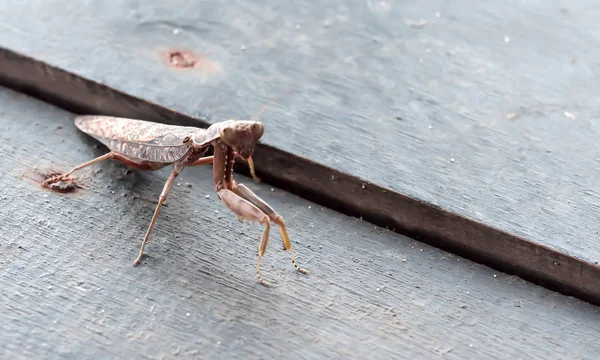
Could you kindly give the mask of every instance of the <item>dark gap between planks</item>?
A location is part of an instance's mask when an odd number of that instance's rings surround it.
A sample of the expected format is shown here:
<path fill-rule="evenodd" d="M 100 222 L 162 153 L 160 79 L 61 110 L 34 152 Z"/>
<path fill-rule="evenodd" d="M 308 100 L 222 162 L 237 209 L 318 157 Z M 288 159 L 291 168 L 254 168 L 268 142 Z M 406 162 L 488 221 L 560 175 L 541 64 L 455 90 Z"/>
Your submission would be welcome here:
<path fill-rule="evenodd" d="M 428 203 L 411 198 L 360 178 L 349 175 L 310 160 L 261 143 L 256 148 L 254 159 L 258 176 L 265 182 L 346 215 L 358 218 L 506 273 L 516 275 L 524 279 L 568 296 L 572 296 L 596 305 L 600 305 L 600 267 L 520 237 L 455 214 Z M 77 114 L 99 114 L 142 119 L 164 123 L 205 128 L 208 122 L 179 113 L 153 103 L 132 96 L 29 57 L 0 47 L 0 84 Z M 247 165 L 238 161 L 235 167 L 236 172 L 249 176 Z"/>

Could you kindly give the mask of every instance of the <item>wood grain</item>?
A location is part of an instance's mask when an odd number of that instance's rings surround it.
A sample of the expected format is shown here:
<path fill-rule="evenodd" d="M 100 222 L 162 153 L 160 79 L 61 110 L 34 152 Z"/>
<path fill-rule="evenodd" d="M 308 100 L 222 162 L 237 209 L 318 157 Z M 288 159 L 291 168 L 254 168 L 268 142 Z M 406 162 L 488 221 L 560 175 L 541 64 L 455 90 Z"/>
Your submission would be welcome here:
<path fill-rule="evenodd" d="M 288 358 L 292 359 L 355 358 L 463 359 L 467 358 L 590 359 L 599 357 L 600 313 L 596 307 L 555 293 L 366 223 L 317 206 L 290 194 L 240 176 L 236 177 L 265 199 L 286 218 L 300 264 L 312 271 L 307 277 L 295 272 L 275 235 L 263 264 L 263 275 L 274 283 L 270 290 L 256 283 L 253 269 L 260 227 L 239 223 L 214 196 L 210 168 L 187 169 L 167 200 L 147 249 L 148 259 L 139 267 L 131 266 L 169 169 L 152 172 L 130 171 L 120 163 L 107 161 L 82 172 L 78 182 L 86 188 L 71 194 L 58 194 L 47 191 L 34 181 L 38 172 L 64 170 L 107 151 L 73 126 L 74 115 L 3 88 L 0 93 L 0 218 L 0 357 L 18 359 L 116 358 L 165 359 L 189 358 L 228 359 Z"/>

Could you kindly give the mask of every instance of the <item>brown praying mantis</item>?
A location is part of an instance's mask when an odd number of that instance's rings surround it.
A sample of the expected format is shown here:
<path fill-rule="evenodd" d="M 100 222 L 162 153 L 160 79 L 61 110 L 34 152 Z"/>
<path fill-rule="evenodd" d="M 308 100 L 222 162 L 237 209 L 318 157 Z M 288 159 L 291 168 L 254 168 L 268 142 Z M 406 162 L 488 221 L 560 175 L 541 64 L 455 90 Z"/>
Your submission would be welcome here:
<path fill-rule="evenodd" d="M 213 164 L 213 178 L 218 197 L 238 218 L 256 222 L 264 226 L 258 249 L 258 258 L 256 264 L 256 275 L 260 283 L 266 286 L 271 286 L 260 276 L 260 262 L 266 251 L 272 222 L 278 225 L 285 250 L 290 250 L 292 263 L 297 270 L 304 274 L 309 272 L 296 264 L 294 252 L 282 217 L 269 205 L 244 185 L 236 182 L 233 178 L 233 167 L 235 158 L 239 157 L 247 161 L 253 178 L 258 181 L 251 156 L 258 141 L 264 133 L 264 124 L 254 120 L 269 104 L 250 120 L 228 120 L 212 124 L 206 129 L 194 127 L 169 125 L 134 119 L 106 116 L 85 115 L 76 117 L 74 121 L 76 127 L 104 144 L 110 151 L 105 154 L 74 167 L 66 173 L 49 178 L 42 183 L 43 187 L 65 179 L 74 172 L 107 159 L 117 160 L 135 169 L 154 171 L 173 164 L 172 169 L 166 181 L 137 257 L 134 262 L 134 266 L 139 264 L 144 254 L 144 249 L 162 206 L 177 177 L 185 167 Z M 205 156 L 211 145 L 214 150 L 213 156 Z"/>

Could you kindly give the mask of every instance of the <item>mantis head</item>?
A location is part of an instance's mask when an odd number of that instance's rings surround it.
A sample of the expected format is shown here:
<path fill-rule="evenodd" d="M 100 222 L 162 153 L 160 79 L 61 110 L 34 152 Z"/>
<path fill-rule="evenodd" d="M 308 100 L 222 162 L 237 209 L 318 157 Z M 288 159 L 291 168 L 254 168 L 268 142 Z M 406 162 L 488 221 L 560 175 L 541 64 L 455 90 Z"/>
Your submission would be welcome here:
<path fill-rule="evenodd" d="M 239 154 L 243 159 L 248 160 L 251 156 L 258 141 L 262 136 L 264 132 L 264 127 L 262 123 L 254 121 L 234 121 L 219 129 L 219 134 L 222 141 L 229 146 L 233 148 L 235 152 Z"/>

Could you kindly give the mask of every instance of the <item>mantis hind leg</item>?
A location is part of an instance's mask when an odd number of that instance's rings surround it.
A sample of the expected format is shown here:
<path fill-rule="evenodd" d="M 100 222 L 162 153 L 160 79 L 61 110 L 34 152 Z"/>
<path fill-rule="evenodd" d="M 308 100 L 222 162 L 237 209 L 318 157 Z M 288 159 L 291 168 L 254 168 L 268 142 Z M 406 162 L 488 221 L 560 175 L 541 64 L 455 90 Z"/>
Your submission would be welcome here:
<path fill-rule="evenodd" d="M 149 226 L 147 230 L 140 249 L 137 257 L 134 262 L 134 266 L 138 265 L 141 261 L 144 252 L 144 248 L 148 240 L 157 218 L 160 212 L 161 207 L 166 199 L 169 192 L 173 186 L 175 180 L 182 170 L 184 166 L 180 163 L 176 163 L 173 168 L 165 183 L 164 187 L 160 196 L 158 204 L 156 207 Z"/>
<path fill-rule="evenodd" d="M 43 187 L 48 185 L 65 179 L 75 172 L 99 162 L 109 159 L 117 160 L 133 168 L 140 170 L 157 170 L 169 165 L 165 163 L 158 163 L 133 159 L 118 153 L 111 151 L 107 153 L 91 160 L 76 166 L 67 172 L 60 175 L 54 176 L 47 179 L 42 183 Z"/>
<path fill-rule="evenodd" d="M 286 229 L 283 217 L 275 212 L 275 210 L 263 200 L 242 184 L 238 184 L 234 181 L 231 190 L 239 196 L 254 205 L 270 218 L 271 221 L 279 226 L 284 249 L 285 250 L 291 250 L 291 261 L 296 270 L 304 274 L 308 274 L 308 271 L 300 267 L 296 264 L 294 251 Z"/>
<path fill-rule="evenodd" d="M 76 166 L 67 172 L 60 175 L 54 176 L 47 179 L 41 184 L 44 186 L 48 186 L 48 185 L 65 179 L 74 172 L 104 160 L 113 158 L 114 154 L 112 151 L 108 153 Z"/>
<path fill-rule="evenodd" d="M 118 153 L 111 151 L 107 153 L 82 164 L 78 165 L 67 172 L 63 174 L 46 179 L 42 185 L 46 186 L 52 183 L 63 180 L 76 171 L 107 159 L 111 159 L 119 161 L 133 168 L 140 170 L 158 170 L 170 164 L 166 163 L 159 163 L 134 159 Z M 142 259 L 144 249 L 162 206 L 168 194 L 174 183 L 175 179 L 183 169 L 183 165 L 176 162 L 165 184 L 162 192 L 159 198 L 159 202 L 155 209 L 151 222 L 147 230 L 138 255 L 134 262 L 134 265 L 138 265 Z"/>

